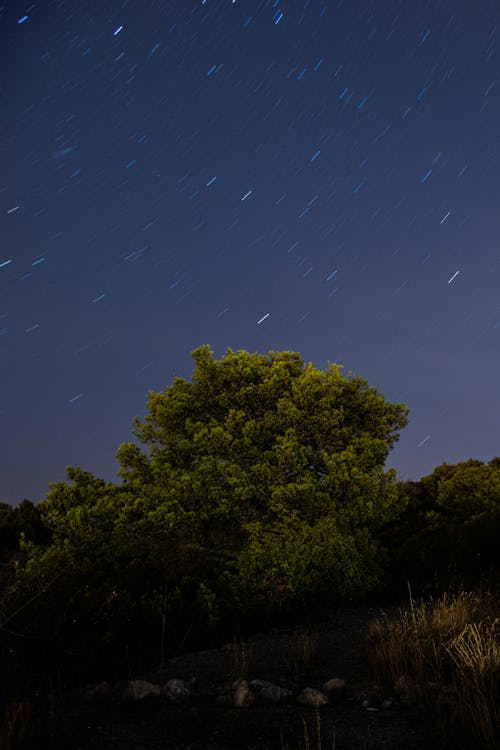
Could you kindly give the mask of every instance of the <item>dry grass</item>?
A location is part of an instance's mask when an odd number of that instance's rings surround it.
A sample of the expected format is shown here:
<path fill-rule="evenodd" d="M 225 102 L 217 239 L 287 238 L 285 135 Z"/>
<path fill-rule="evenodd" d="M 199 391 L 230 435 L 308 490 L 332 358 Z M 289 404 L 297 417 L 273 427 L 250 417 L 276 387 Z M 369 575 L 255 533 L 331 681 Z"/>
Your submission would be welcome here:
<path fill-rule="evenodd" d="M 29 739 L 31 734 L 29 718 L 30 710 L 30 705 L 24 702 L 13 700 L 6 704 L 3 718 L 0 727 L 0 750 L 16 750 L 25 742 Z"/>
<path fill-rule="evenodd" d="M 310 726 L 304 717 L 301 717 L 302 723 L 302 736 L 299 740 L 296 746 L 297 750 L 336 750 L 336 740 L 335 727 L 333 724 L 332 731 L 331 744 L 324 739 L 319 712 L 320 711 L 316 710 L 312 727 Z M 284 742 L 283 733 L 282 731 L 280 746 L 280 750 L 291 750 L 290 745 Z"/>
<path fill-rule="evenodd" d="M 44 731 L 49 724 L 57 727 L 64 717 L 65 706 L 64 701 L 64 686 L 59 672 L 55 675 L 49 676 L 38 686 L 36 699 L 31 695 L 26 695 L 26 690 L 16 689 L 17 697 L 11 696 L 5 705 L 2 717 L 0 714 L 0 750 L 22 750 L 27 747 L 31 748 L 40 731 Z"/>
<path fill-rule="evenodd" d="M 300 750 L 323 750 L 322 732 L 319 711 L 316 711 L 315 718 L 315 738 L 311 742 L 309 735 L 308 726 L 306 721 L 302 716 L 303 730 L 303 743 L 299 744 Z M 335 727 L 333 730 L 331 750 L 335 750 Z"/>
<path fill-rule="evenodd" d="M 288 672 L 297 678 L 306 670 L 312 667 L 317 657 L 319 641 L 318 633 L 308 628 L 302 632 L 294 633 L 279 645 L 277 656 Z"/>
<path fill-rule="evenodd" d="M 394 620 L 376 621 L 370 626 L 368 655 L 373 680 L 393 685 L 401 676 L 406 679 L 407 699 L 436 709 L 446 732 L 469 737 L 484 747 L 494 748 L 498 739 L 499 719 L 499 677 L 500 673 L 499 614 L 498 602 L 490 592 L 482 590 L 475 592 L 463 592 L 457 595 L 445 595 L 439 599 L 416 606 L 410 596 L 410 610 L 402 613 Z"/>
<path fill-rule="evenodd" d="M 285 638 L 279 639 L 271 646 L 267 644 L 263 646 L 234 637 L 232 647 L 232 661 L 230 673 L 234 680 L 239 677 L 249 678 L 255 668 L 261 668 L 264 661 L 267 670 L 278 671 L 284 671 L 296 678 L 306 670 L 313 666 L 317 657 L 319 641 L 317 633 L 307 628 L 300 632 L 293 633 Z"/>
<path fill-rule="evenodd" d="M 235 636 L 233 641 L 231 677 L 232 680 L 239 678 L 247 678 L 253 667 L 254 659 L 254 647 L 246 641 Z"/>

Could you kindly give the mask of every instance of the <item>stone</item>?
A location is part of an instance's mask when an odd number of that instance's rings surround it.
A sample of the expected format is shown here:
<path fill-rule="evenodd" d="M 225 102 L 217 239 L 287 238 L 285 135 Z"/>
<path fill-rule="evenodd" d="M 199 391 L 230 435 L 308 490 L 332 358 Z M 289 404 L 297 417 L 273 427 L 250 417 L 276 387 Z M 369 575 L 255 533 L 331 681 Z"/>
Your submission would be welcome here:
<path fill-rule="evenodd" d="M 122 694 L 122 699 L 127 700 L 142 701 L 146 699 L 161 697 L 161 689 L 160 685 L 154 684 L 144 680 L 133 680 L 126 683 L 126 684 Z"/>
<path fill-rule="evenodd" d="M 395 703 L 395 699 L 393 697 L 389 697 L 384 700 L 383 700 L 381 704 L 381 708 L 384 710 L 388 710 L 394 707 Z"/>
<path fill-rule="evenodd" d="M 184 681 L 180 679 L 172 678 L 162 687 L 162 694 L 173 703 L 182 703 L 189 700 L 190 692 Z"/>
<path fill-rule="evenodd" d="M 267 686 L 263 687 L 260 693 L 260 698 L 266 703 L 274 705 L 279 705 L 287 702 L 291 695 L 291 691 L 274 684 L 270 684 Z"/>
<path fill-rule="evenodd" d="M 254 701 L 255 695 L 251 689 L 250 689 L 246 680 L 242 679 L 238 683 L 234 693 L 234 706 L 241 708 L 250 706 Z"/>
<path fill-rule="evenodd" d="M 334 677 L 329 680 L 323 684 L 323 691 L 331 698 L 338 702 L 344 697 L 346 690 L 346 683 L 343 679 L 338 677 Z"/>
<path fill-rule="evenodd" d="M 415 694 L 415 685 L 413 679 L 407 675 L 401 675 L 394 683 L 394 693 L 398 696 L 402 703 L 407 704 L 411 703 L 414 698 Z"/>
<path fill-rule="evenodd" d="M 364 692 L 364 698 L 362 702 L 362 707 L 369 710 L 374 709 L 378 710 L 382 703 L 382 690 L 377 686 L 369 688 Z"/>
<path fill-rule="evenodd" d="M 103 681 L 98 684 L 94 687 L 89 690 L 87 694 L 87 701 L 94 704 L 98 704 L 110 702 L 113 696 L 113 689 L 111 684 L 107 681 Z"/>
<path fill-rule="evenodd" d="M 268 681 L 259 679 L 254 679 L 249 682 L 249 687 L 255 692 L 259 692 L 263 689 L 272 685 L 272 683 Z"/>
<path fill-rule="evenodd" d="M 328 704 L 328 699 L 326 695 L 318 689 L 307 687 L 302 690 L 297 699 L 298 702 L 303 705 L 317 707 Z"/>

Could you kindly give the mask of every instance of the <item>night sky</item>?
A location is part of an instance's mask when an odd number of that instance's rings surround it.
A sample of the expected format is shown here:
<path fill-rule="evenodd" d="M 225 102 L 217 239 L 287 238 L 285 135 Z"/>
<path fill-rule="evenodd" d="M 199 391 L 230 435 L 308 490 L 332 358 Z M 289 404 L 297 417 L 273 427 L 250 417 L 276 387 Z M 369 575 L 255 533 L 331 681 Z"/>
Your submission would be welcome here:
<path fill-rule="evenodd" d="M 411 417 L 387 463 L 401 478 L 417 480 L 439 464 L 500 455 L 499 430 L 500 383 L 500 5 L 497 0 L 203 0 L 47 0 L 35 3 L 6 2 L 0 6 L 1 132 L 0 205 L 0 501 L 44 498 L 50 482 L 64 480 L 66 465 L 75 465 L 116 482 L 118 444 L 132 439 L 132 416 L 145 416 L 148 389 L 159 390 L 192 372 L 191 350 L 208 342 L 220 358 L 228 347 L 252 351 L 293 350 L 322 369 L 332 361 L 365 378 L 391 401 L 407 403 Z"/>

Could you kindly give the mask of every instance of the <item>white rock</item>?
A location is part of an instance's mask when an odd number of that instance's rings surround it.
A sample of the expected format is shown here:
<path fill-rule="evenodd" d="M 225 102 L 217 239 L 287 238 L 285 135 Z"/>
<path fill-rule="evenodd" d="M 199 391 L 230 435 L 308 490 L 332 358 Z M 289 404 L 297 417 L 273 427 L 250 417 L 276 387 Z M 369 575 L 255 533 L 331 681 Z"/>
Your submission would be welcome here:
<path fill-rule="evenodd" d="M 302 691 L 298 696 L 297 701 L 303 705 L 307 705 L 317 707 L 328 704 L 328 699 L 326 695 L 322 692 L 316 689 L 309 687 L 305 687 Z"/>
<path fill-rule="evenodd" d="M 338 701 L 344 696 L 346 688 L 346 681 L 339 677 L 335 677 L 324 683 L 323 688 L 324 692 L 329 696 L 333 698 Z"/>
<path fill-rule="evenodd" d="M 183 680 L 174 678 L 168 681 L 163 687 L 162 692 L 167 698 L 173 702 L 178 703 L 184 702 L 188 700 L 190 696 L 189 690 Z"/>
<path fill-rule="evenodd" d="M 367 709 L 376 709 L 378 710 L 381 705 L 383 698 L 382 689 L 378 686 L 374 686 L 367 689 L 364 694 L 364 699 L 362 702 L 362 706 Z"/>
<path fill-rule="evenodd" d="M 87 691 L 86 696 L 86 700 L 91 703 L 103 703 L 111 701 L 113 694 L 113 689 L 111 684 L 107 681 L 103 681 Z"/>
<path fill-rule="evenodd" d="M 255 692 L 261 691 L 264 688 L 268 687 L 272 685 L 272 683 L 268 681 L 259 679 L 254 679 L 249 682 L 249 687 Z"/>
<path fill-rule="evenodd" d="M 246 680 L 240 680 L 236 688 L 234 695 L 234 705 L 237 707 L 248 707 L 254 702 L 255 696 L 251 689 L 250 689 Z"/>
<path fill-rule="evenodd" d="M 141 701 L 147 698 L 158 697 L 161 695 L 161 689 L 159 685 L 143 680 L 132 680 L 127 683 L 122 694 L 122 700 L 130 700 Z"/>
<path fill-rule="evenodd" d="M 413 680 L 410 676 L 406 675 L 401 675 L 394 683 L 394 692 L 400 699 L 404 703 L 411 703 L 415 696 L 415 685 Z"/>
<path fill-rule="evenodd" d="M 260 693 L 261 699 L 267 703 L 275 705 L 286 703 L 292 693 L 289 690 L 285 689 L 280 686 L 272 684 L 268 684 L 270 685 L 263 687 Z"/>

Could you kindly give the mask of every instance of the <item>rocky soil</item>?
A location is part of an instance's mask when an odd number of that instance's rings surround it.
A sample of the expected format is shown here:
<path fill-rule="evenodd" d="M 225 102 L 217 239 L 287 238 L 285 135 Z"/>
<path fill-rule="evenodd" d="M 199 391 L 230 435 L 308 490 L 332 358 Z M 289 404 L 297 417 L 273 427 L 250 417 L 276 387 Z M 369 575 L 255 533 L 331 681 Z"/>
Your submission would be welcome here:
<path fill-rule="evenodd" d="M 296 750 L 300 748 L 314 750 L 416 750 L 441 747 L 435 727 L 425 713 L 408 700 L 402 687 L 372 685 L 366 655 L 366 631 L 371 620 L 386 615 L 379 609 L 362 607 L 340 611 L 332 622 L 291 628 L 282 628 L 258 635 L 245 642 L 233 642 L 218 649 L 187 654 L 170 659 L 163 667 L 129 681 L 112 684 L 103 682 L 58 698 L 54 704 L 53 719 L 44 739 L 42 746 L 72 750 Z"/>

